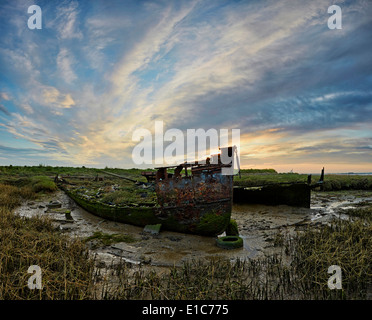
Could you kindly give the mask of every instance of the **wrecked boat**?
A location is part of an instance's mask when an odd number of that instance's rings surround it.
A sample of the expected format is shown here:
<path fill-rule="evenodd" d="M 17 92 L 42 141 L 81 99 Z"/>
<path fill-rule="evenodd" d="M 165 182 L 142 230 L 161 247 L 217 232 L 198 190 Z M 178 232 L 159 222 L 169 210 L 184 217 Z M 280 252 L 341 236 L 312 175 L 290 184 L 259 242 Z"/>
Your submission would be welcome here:
<path fill-rule="evenodd" d="M 290 206 L 310 208 L 311 186 L 305 183 L 289 183 L 287 184 L 277 184 L 265 185 L 257 187 L 243 187 L 235 186 L 233 190 L 234 203 L 257 204 L 274 205 L 286 205 Z"/>
<path fill-rule="evenodd" d="M 318 188 L 323 191 L 324 175 L 324 169 L 323 167 L 319 181 L 313 184 L 311 182 L 311 175 L 308 176 L 307 182 L 280 183 L 270 184 L 254 187 L 249 187 L 235 186 L 233 189 L 233 193 L 234 203 L 258 204 L 273 205 L 285 205 L 299 207 L 310 208 L 311 196 L 311 190 Z"/>
<path fill-rule="evenodd" d="M 228 164 L 223 164 L 221 160 L 227 156 L 233 159 L 237 148 L 235 147 L 220 148 L 221 152 L 213 161 L 209 158 L 202 163 L 185 163 L 175 166 L 170 166 L 157 168 L 156 172 L 145 172 L 141 174 L 147 178 L 148 183 L 155 187 L 157 202 L 154 206 L 143 205 L 137 206 L 120 206 L 107 204 L 93 199 L 89 199 L 80 193 L 78 189 L 68 184 L 66 180 L 59 181 L 58 185 L 63 190 L 79 205 L 90 213 L 106 219 L 139 226 L 160 224 L 163 229 L 178 232 L 196 234 L 206 236 L 215 236 L 224 232 L 230 221 L 233 199 L 233 174 L 223 174 L 225 169 L 233 169 L 233 160 Z"/>

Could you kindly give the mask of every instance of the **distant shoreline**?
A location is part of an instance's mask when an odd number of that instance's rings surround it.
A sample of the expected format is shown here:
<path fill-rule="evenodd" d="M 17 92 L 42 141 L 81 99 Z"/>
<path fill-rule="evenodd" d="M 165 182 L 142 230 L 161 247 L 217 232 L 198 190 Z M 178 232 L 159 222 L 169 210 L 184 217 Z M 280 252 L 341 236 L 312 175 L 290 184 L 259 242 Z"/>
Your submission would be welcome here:
<path fill-rule="evenodd" d="M 356 172 L 340 173 L 329 173 L 325 172 L 325 175 L 352 175 L 356 176 L 361 175 L 372 175 L 372 172 L 360 173 Z M 321 175 L 318 173 L 298 173 L 300 174 L 307 175 L 305 174 L 317 175 Z"/>
<path fill-rule="evenodd" d="M 372 172 L 363 173 L 353 172 L 350 172 L 346 173 L 330 173 L 328 174 L 341 175 L 372 175 Z"/>

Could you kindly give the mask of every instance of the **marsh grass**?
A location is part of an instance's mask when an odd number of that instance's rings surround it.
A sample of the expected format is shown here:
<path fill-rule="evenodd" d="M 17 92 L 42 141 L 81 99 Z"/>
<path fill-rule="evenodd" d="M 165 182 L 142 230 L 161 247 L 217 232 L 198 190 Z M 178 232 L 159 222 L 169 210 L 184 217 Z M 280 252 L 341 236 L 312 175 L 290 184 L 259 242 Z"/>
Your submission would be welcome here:
<path fill-rule="evenodd" d="M 34 176 L 25 178 L 13 177 L 10 179 L 6 179 L 0 185 L 0 190 L 2 195 L 9 198 L 4 200 L 3 204 L 10 203 L 17 203 L 19 199 L 35 199 L 38 193 L 49 193 L 53 192 L 57 190 L 57 186 L 52 179 L 46 176 Z M 10 198 L 14 198 L 18 198 L 16 202 L 10 200 Z"/>
<path fill-rule="evenodd" d="M 343 210 L 343 213 L 348 215 L 352 217 L 357 217 L 371 221 L 372 219 L 372 206 L 368 207 L 364 207 L 360 208 L 350 209 Z M 359 206 L 361 206 L 360 204 Z"/>
<path fill-rule="evenodd" d="M 371 220 L 354 220 L 334 220 L 332 224 L 324 226 L 319 230 L 309 229 L 303 234 L 290 241 L 289 247 L 293 260 L 294 273 L 301 277 L 299 284 L 305 297 L 310 299 L 314 298 L 319 299 L 336 298 L 359 299 L 365 299 L 371 293 L 372 285 L 372 233 Z M 327 271 L 331 265 L 337 265 L 341 267 L 342 273 L 342 290 L 329 290 L 327 283 L 330 276 Z"/>
<path fill-rule="evenodd" d="M 307 174 L 289 173 L 279 173 L 267 171 L 268 172 L 254 172 L 247 170 L 241 170 L 241 177 L 234 177 L 234 185 L 237 186 L 252 187 L 270 184 L 287 183 L 306 183 L 308 175 Z M 323 189 L 325 191 L 356 190 L 372 190 L 372 175 L 345 175 L 327 174 L 326 172 L 324 180 Z M 312 175 L 312 183 L 316 183 L 320 179 L 320 175 Z"/>
<path fill-rule="evenodd" d="M 101 169 L 81 167 L 55 167 L 43 165 L 37 166 L 0 166 L 0 181 L 3 180 L 11 181 L 15 179 L 14 177 L 23 178 L 27 178 L 37 176 L 43 176 L 52 179 L 58 174 L 62 175 L 66 177 L 75 175 L 79 176 L 83 175 L 93 177 L 97 175 L 104 175 L 103 171 L 107 171 L 134 179 L 139 181 L 146 182 L 145 178 L 141 176 L 141 171 L 154 171 L 154 169 L 147 169 L 145 170 L 132 168 L 132 169 L 109 168 Z M 234 177 L 234 185 L 252 187 L 267 184 L 301 182 L 306 183 L 308 174 L 288 173 L 278 173 L 273 169 L 242 169 L 240 179 L 238 176 Z M 372 190 L 372 175 L 344 175 L 328 174 L 325 167 L 324 191 L 353 190 Z M 313 183 L 317 182 L 320 177 L 320 173 L 312 176 Z"/>
<path fill-rule="evenodd" d="M 11 210 L 18 206 L 22 203 L 23 199 L 33 199 L 37 196 L 35 194 L 30 187 L 18 187 L 10 185 L 6 185 L 0 184 L 0 207 L 2 208 L 6 208 L 7 210 Z"/>
<path fill-rule="evenodd" d="M 57 186 L 55 184 L 53 180 L 48 177 L 44 176 L 36 176 L 29 178 L 29 182 L 25 184 L 31 186 L 32 191 L 36 193 L 41 192 L 52 192 L 57 190 Z"/>
<path fill-rule="evenodd" d="M 62 234 L 54 228 L 50 220 L 40 217 L 24 218 L 15 214 L 10 210 L 19 205 L 22 199 L 30 200 L 37 196 L 29 188 L 25 189 L 9 186 L 0 185 L 0 299 L 14 300 L 25 299 L 83 299 L 89 296 L 92 280 L 93 260 L 89 257 L 89 253 L 84 244 L 78 240 L 72 240 L 66 235 Z M 31 265 L 38 265 L 42 271 L 42 282 L 43 288 L 39 290 L 28 289 L 27 282 L 31 275 L 27 271 Z"/>

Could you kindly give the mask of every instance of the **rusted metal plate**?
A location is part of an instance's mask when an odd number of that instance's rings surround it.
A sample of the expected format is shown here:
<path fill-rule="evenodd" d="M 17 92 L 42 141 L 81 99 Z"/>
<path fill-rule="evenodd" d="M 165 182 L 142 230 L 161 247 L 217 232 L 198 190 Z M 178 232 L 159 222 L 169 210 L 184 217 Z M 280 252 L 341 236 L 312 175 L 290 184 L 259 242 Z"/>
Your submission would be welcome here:
<path fill-rule="evenodd" d="M 156 191 L 159 205 L 158 216 L 166 217 L 171 214 L 177 220 L 182 221 L 186 224 L 199 221 L 202 216 L 209 213 L 217 215 L 230 214 L 231 212 L 233 185 L 233 180 L 232 176 L 221 175 L 221 173 L 207 173 L 201 172 L 200 174 L 187 177 L 178 177 L 159 180 L 156 184 Z"/>

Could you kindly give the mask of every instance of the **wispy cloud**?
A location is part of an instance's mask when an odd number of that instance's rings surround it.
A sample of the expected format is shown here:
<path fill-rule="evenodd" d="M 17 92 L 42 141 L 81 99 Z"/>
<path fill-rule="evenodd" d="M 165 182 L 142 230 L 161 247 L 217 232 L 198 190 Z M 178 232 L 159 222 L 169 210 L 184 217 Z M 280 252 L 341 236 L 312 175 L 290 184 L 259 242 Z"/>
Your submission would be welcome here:
<path fill-rule="evenodd" d="M 80 23 L 79 16 L 79 5 L 77 1 L 66 1 L 66 0 L 57 4 L 56 10 L 56 14 L 55 19 L 51 21 L 48 27 L 56 27 L 58 35 L 61 39 L 82 39 L 83 35 L 79 27 Z"/>
<path fill-rule="evenodd" d="M 61 94 L 57 88 L 53 87 L 44 87 L 43 92 L 43 101 L 45 105 L 53 106 L 57 108 L 71 108 L 75 103 L 70 94 Z"/>
<path fill-rule="evenodd" d="M 4 105 L 0 104 L 0 111 L 9 116 L 10 116 L 10 114 L 7 109 Z"/>
<path fill-rule="evenodd" d="M 68 83 L 70 83 L 77 79 L 77 77 L 74 71 L 73 70 L 73 58 L 69 52 L 66 48 L 61 48 L 57 56 L 56 62 L 58 71 L 62 76 L 63 79 Z"/>

